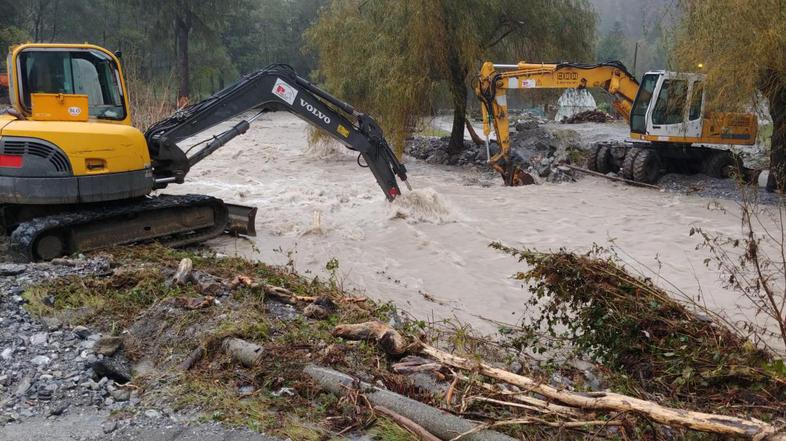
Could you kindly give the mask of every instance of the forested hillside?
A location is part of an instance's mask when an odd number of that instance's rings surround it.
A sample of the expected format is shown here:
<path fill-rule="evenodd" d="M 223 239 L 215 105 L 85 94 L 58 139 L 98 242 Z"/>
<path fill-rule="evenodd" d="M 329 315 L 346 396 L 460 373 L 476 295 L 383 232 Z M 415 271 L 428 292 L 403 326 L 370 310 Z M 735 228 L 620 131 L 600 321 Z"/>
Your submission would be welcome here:
<path fill-rule="evenodd" d="M 25 41 L 44 42 L 89 42 L 122 52 L 126 68 L 145 82 L 169 83 L 178 89 L 179 95 L 196 97 L 205 96 L 235 79 L 238 75 L 274 62 L 291 64 L 301 72 L 313 63 L 302 50 L 302 33 L 314 19 L 324 0 L 247 0 L 203 1 L 181 0 L 162 1 L 148 0 L 32 0 L 28 2 L 0 0 L 0 52 L 4 58 L 9 45 Z M 185 65 L 189 67 L 190 84 L 182 82 Z"/>

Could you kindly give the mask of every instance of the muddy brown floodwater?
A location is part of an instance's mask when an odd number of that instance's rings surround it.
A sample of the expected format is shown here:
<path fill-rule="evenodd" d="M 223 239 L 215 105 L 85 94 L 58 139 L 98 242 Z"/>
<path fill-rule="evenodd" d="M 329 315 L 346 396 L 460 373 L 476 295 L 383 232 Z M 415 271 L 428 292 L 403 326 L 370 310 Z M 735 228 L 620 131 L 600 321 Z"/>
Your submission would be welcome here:
<path fill-rule="evenodd" d="M 739 223 L 734 202 L 719 202 L 729 210 L 707 209 L 714 201 L 694 196 L 641 189 L 589 177 L 573 183 L 506 188 L 495 177 L 466 169 L 446 168 L 409 160 L 407 164 L 414 192 L 407 192 L 394 203 L 388 203 L 368 170 L 358 167 L 353 154 L 333 146 L 308 147 L 306 123 L 286 113 L 271 113 L 254 123 L 249 132 L 194 168 L 184 185 L 171 187 L 167 192 L 211 194 L 231 202 L 258 206 L 257 237 L 250 241 L 223 236 L 208 244 L 220 252 L 245 256 L 276 264 L 286 263 L 291 256 L 298 271 L 326 277 L 325 264 L 332 258 L 338 258 L 340 282 L 376 299 L 391 300 L 420 318 L 453 319 L 469 322 L 484 332 L 494 332 L 495 326 L 485 318 L 513 324 L 520 320 L 530 293 L 510 276 L 523 268 L 517 261 L 488 247 L 491 241 L 541 250 L 586 250 L 594 244 L 607 245 L 611 241 L 626 254 L 631 267 L 643 270 L 664 288 L 696 295 L 700 290 L 707 305 L 738 319 L 752 313 L 741 309 L 740 296 L 723 288 L 717 273 L 705 267 L 706 250 L 696 250 L 697 238 L 688 236 L 692 225 L 727 234 L 739 234 Z"/>

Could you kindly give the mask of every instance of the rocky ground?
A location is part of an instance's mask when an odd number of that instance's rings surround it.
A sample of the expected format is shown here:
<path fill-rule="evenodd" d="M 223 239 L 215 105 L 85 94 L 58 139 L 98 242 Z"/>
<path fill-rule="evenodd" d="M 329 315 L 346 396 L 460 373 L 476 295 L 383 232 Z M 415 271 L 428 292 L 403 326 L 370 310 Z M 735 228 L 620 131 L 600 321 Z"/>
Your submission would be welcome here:
<path fill-rule="evenodd" d="M 193 420 L 193 415 L 179 415 L 171 411 L 142 404 L 137 388 L 127 383 L 135 373 L 134 367 L 120 350 L 121 339 L 107 334 L 107 330 L 67 324 L 81 313 L 79 307 L 69 312 L 70 317 L 32 317 L 26 308 L 25 290 L 35 284 L 63 277 L 106 277 L 113 273 L 113 262 L 107 254 L 89 258 L 60 259 L 47 263 L 0 263 L 0 402 L 0 440 L 93 440 L 106 439 L 131 440 L 206 440 L 270 440 L 254 432 L 230 430 L 215 424 L 192 429 L 180 421 Z M 52 292 L 43 302 L 54 304 L 58 292 Z"/>

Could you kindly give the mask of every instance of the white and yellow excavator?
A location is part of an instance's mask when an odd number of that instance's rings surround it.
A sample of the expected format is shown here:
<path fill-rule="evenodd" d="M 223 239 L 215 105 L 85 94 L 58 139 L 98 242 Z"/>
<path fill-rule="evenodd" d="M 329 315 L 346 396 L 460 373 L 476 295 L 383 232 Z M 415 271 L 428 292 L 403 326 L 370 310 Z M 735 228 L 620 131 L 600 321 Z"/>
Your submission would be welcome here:
<path fill-rule="evenodd" d="M 758 126 L 756 115 L 748 113 L 705 112 L 705 78 L 703 74 L 660 71 L 646 72 L 640 84 L 621 62 L 593 64 L 564 63 L 554 64 L 521 63 L 506 65 L 488 61 L 483 64 L 475 85 L 475 92 L 482 104 L 483 127 L 487 141 L 493 129 L 500 147 L 498 153 L 489 158 L 490 165 L 502 175 L 506 185 L 520 185 L 525 181 L 524 172 L 511 158 L 507 98 L 507 90 L 544 88 L 565 89 L 600 88 L 613 97 L 613 106 L 630 124 L 630 138 L 624 143 L 599 143 L 590 150 L 587 163 L 589 169 L 603 173 L 618 171 L 626 178 L 645 183 L 654 183 L 665 172 L 692 173 L 701 172 L 714 177 L 726 177 L 742 167 L 742 160 L 733 152 L 734 146 L 755 144 Z"/>

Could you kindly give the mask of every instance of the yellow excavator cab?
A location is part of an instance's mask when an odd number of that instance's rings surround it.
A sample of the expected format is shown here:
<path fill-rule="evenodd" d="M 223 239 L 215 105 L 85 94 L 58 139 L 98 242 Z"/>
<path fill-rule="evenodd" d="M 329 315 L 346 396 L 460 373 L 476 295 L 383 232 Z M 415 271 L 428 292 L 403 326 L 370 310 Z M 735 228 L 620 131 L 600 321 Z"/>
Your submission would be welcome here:
<path fill-rule="evenodd" d="M 8 59 L 9 89 L 12 105 L 17 112 L 29 117 L 33 116 L 33 95 L 40 94 L 60 95 L 73 102 L 80 100 L 78 106 L 66 106 L 62 121 L 72 121 L 77 118 L 81 121 L 86 117 L 95 122 L 117 123 L 131 125 L 131 120 L 126 88 L 120 63 L 116 56 L 104 48 L 87 44 L 22 44 L 12 48 Z M 77 117 L 71 114 L 78 110 L 69 107 L 83 107 L 83 98 L 69 98 L 75 96 L 87 96 L 86 111 Z M 43 113 L 48 114 L 51 121 L 58 112 L 48 112 L 55 109 L 54 103 L 48 102 Z"/>

